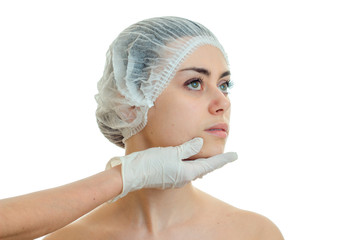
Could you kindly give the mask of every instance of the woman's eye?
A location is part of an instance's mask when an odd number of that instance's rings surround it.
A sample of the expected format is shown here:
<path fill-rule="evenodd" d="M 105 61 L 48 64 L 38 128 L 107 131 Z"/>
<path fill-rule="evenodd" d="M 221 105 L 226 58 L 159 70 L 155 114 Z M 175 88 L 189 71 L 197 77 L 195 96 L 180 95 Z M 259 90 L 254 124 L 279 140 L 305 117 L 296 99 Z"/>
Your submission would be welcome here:
<path fill-rule="evenodd" d="M 202 82 L 200 79 L 195 79 L 197 80 L 193 80 L 190 82 L 188 83 L 187 81 L 186 86 L 191 90 L 201 90 L 201 86 Z"/>
<path fill-rule="evenodd" d="M 222 92 L 227 93 L 228 93 L 228 91 L 231 87 L 232 85 L 230 81 L 226 81 L 219 85 L 219 88 Z"/>
<path fill-rule="evenodd" d="M 218 87 L 223 91 L 227 91 L 228 88 L 228 84 L 226 82 L 222 84 Z"/>

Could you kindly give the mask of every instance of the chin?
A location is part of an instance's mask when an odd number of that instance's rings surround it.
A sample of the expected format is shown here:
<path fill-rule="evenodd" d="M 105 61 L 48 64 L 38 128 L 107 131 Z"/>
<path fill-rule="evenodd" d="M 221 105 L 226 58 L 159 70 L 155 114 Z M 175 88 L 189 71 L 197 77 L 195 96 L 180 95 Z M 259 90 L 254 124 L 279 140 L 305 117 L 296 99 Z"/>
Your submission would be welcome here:
<path fill-rule="evenodd" d="M 191 157 L 190 159 L 204 158 L 208 158 L 216 155 L 224 153 L 225 146 L 226 140 L 224 139 L 215 139 L 202 138 L 204 139 L 204 143 L 202 148 L 200 152 L 197 154 Z"/>

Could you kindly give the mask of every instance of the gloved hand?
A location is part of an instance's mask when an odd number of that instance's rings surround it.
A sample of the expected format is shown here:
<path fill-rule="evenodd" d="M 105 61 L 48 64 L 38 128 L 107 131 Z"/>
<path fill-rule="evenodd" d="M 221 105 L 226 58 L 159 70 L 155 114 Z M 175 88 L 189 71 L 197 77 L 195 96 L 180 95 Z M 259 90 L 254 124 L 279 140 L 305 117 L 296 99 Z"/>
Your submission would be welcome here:
<path fill-rule="evenodd" d="M 203 143 L 203 138 L 195 138 L 183 144 L 175 147 L 160 147 L 147 149 L 143 151 L 135 152 L 125 156 L 113 158 L 107 164 L 106 169 L 122 164 L 122 171 L 123 189 L 122 193 L 113 199 L 113 201 L 125 196 L 129 192 L 144 188 L 161 188 L 161 189 L 182 187 L 189 182 L 196 179 L 237 159 L 237 154 L 233 152 L 226 153 L 217 155 L 209 158 L 197 159 L 189 161 L 181 161 L 196 154 L 201 150 Z"/>

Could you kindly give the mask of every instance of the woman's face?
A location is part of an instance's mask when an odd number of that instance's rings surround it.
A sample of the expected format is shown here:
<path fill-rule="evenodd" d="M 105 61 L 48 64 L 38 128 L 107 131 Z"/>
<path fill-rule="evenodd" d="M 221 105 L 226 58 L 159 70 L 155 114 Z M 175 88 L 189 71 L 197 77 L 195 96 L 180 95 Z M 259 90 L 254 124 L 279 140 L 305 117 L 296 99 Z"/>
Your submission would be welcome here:
<path fill-rule="evenodd" d="M 221 51 L 216 47 L 209 45 L 205 45 L 198 48 L 190 55 L 185 60 L 178 69 L 174 77 L 167 87 L 157 99 L 148 113 L 148 122 L 146 126 L 140 133 L 148 144 L 148 147 L 169 146 L 175 146 L 197 137 L 202 137 L 204 141 L 203 150 L 193 158 L 205 157 L 209 157 L 223 152 L 227 137 L 229 128 L 230 112 L 230 102 L 227 94 L 230 78 L 230 73 L 225 59 Z"/>

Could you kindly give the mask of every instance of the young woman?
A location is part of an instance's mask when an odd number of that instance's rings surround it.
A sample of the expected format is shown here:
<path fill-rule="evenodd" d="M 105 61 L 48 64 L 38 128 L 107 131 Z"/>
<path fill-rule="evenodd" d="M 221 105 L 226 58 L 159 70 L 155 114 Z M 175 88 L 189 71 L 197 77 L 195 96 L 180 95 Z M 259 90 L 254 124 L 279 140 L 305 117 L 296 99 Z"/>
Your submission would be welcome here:
<path fill-rule="evenodd" d="M 106 171 L 80 181 L 57 188 L 0 201 L 0 239 L 32 239 L 61 228 L 45 239 L 227 239 L 283 239 L 277 227 L 268 219 L 258 214 L 238 209 L 212 197 L 193 187 L 191 181 L 236 159 L 236 153 L 223 153 L 229 131 L 230 109 L 228 90 L 231 84 L 227 57 L 222 47 L 214 35 L 202 25 L 183 18 L 174 17 L 151 18 L 137 23 L 124 30 L 115 40 L 108 51 L 104 74 L 98 85 L 99 92 L 96 97 L 98 104 L 97 119 L 101 132 L 112 142 L 126 150 L 125 156 L 113 158 L 109 161 Z M 102 205 L 73 224 L 66 225 L 99 206 Z M 112 203 L 103 203 L 112 199 Z"/>
<path fill-rule="evenodd" d="M 104 75 L 98 85 L 99 93 L 96 97 L 98 102 L 97 119 L 101 130 L 108 139 L 126 150 L 126 156 L 112 159 L 107 167 L 121 166 L 122 184 L 122 193 L 114 199 L 113 203 L 103 205 L 85 217 L 45 238 L 47 239 L 282 239 L 281 234 L 275 225 L 265 217 L 251 212 L 240 210 L 208 195 L 193 187 L 189 180 L 194 178 L 193 173 L 199 176 L 236 158 L 234 152 L 222 155 L 229 131 L 230 111 L 230 103 L 228 93 L 231 83 L 227 57 L 222 47 L 214 35 L 202 25 L 182 18 L 172 17 L 165 17 L 145 20 L 135 24 L 124 30 L 109 48 Z M 153 172 L 159 174 L 157 178 L 138 177 L 149 175 Z M 185 152 L 181 149 L 185 146 L 193 146 Z M 172 161 L 171 167 L 161 167 Z M 181 148 L 171 148 L 179 144 Z M 149 162 L 149 158 L 158 160 Z"/>

